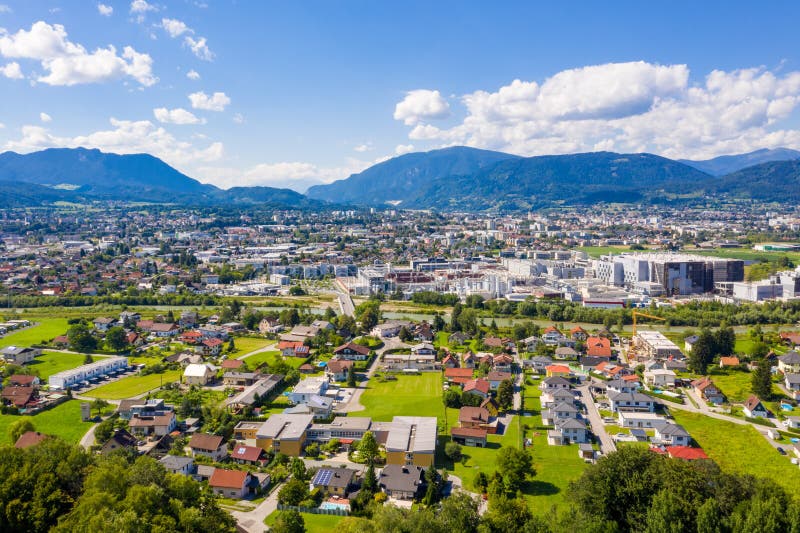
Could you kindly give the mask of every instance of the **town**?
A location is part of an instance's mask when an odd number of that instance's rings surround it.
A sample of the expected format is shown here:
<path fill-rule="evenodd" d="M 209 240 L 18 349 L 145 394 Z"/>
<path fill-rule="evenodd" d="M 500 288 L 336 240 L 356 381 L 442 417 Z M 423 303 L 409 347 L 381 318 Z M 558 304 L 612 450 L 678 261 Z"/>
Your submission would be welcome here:
<path fill-rule="evenodd" d="M 168 472 L 201 482 L 242 529 L 258 532 L 285 520 L 285 511 L 299 511 L 307 527 L 327 528 L 376 513 L 376 505 L 411 510 L 468 495 L 477 515 L 491 516 L 492 494 L 517 494 L 534 514 L 567 507 L 570 488 L 592 466 L 621 451 L 643 451 L 675 461 L 714 462 L 734 473 L 767 477 L 795 496 L 800 477 L 800 319 L 798 219 L 793 212 L 740 211 L 734 217 L 715 210 L 664 212 L 655 217 L 629 210 L 568 211 L 522 217 L 458 216 L 395 210 L 218 213 L 155 207 L 88 212 L 70 208 L 3 212 L 0 257 L 3 377 L 1 426 L 19 450 L 35 446 L 52 437 L 75 443 L 94 454 L 153 458 Z M 754 227 L 771 240 L 754 239 Z"/>

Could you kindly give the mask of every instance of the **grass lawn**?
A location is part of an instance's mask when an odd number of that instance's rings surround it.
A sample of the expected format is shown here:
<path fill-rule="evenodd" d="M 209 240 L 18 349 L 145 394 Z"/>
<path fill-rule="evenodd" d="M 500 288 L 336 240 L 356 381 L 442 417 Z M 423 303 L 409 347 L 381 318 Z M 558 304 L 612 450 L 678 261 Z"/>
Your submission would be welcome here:
<path fill-rule="evenodd" d="M 28 364 L 28 368 L 38 372 L 39 378 L 46 379 L 53 374 L 80 366 L 84 363 L 85 355 L 44 351 L 41 356 L 35 358 L 34 361 Z M 96 361 L 99 356 L 94 356 Z"/>
<path fill-rule="evenodd" d="M 326 515 L 306 513 L 301 513 L 305 526 L 305 531 L 309 533 L 326 533 L 335 530 L 338 524 L 347 517 L 335 515 Z M 274 525 L 280 511 L 275 511 L 265 519 L 264 523 L 269 526 Z"/>
<path fill-rule="evenodd" d="M 737 335 L 735 343 L 734 350 L 737 353 L 751 354 L 753 352 L 755 341 L 749 338 L 749 335 Z"/>
<path fill-rule="evenodd" d="M 151 374 L 143 376 L 138 375 L 126 377 L 114 382 L 103 385 L 95 389 L 88 391 L 85 395 L 93 398 L 112 399 L 126 399 L 158 388 L 163 384 L 176 381 L 181 377 L 182 370 L 170 370 L 160 374 Z"/>
<path fill-rule="evenodd" d="M 68 328 L 67 319 L 63 318 L 31 318 L 20 314 L 20 317 L 31 321 L 37 324 L 37 325 L 10 333 L 0 339 L 0 347 L 4 347 L 13 345 L 28 346 L 51 340 L 57 336 L 65 334 Z"/>
<path fill-rule="evenodd" d="M 419 375 L 399 375 L 396 380 L 379 382 L 374 378 L 367 383 L 367 388 L 363 393 L 360 400 L 366 410 L 355 412 L 353 416 L 368 416 L 379 421 L 390 421 L 396 415 L 419 416 L 434 416 L 442 419 L 444 415 L 444 409 L 442 399 L 442 375 L 437 372 L 424 372 Z"/>
<path fill-rule="evenodd" d="M 85 433 L 91 427 L 92 422 L 81 422 L 80 402 L 72 399 L 53 408 L 39 413 L 31 417 L 36 430 L 43 433 L 57 436 L 71 443 L 78 443 Z M 0 415 L 0 442 L 8 442 L 8 427 L 21 417 L 14 415 Z"/>
<path fill-rule="evenodd" d="M 283 360 L 293 368 L 297 368 L 305 362 L 305 358 L 299 357 L 283 357 L 279 351 L 269 351 L 265 352 L 262 352 L 243 359 L 243 360 L 250 369 L 254 369 L 259 365 L 264 362 L 271 365 L 281 360 Z"/>
<path fill-rule="evenodd" d="M 743 402 L 751 395 L 751 373 L 743 371 L 727 371 L 715 369 L 710 372 L 710 377 L 730 402 Z"/>
<path fill-rule="evenodd" d="M 672 414 L 676 422 L 684 426 L 694 439 L 719 466 L 725 471 L 749 474 L 756 476 L 770 478 L 785 488 L 791 493 L 795 493 L 800 483 L 800 469 L 790 463 L 789 459 L 778 454 L 755 429 L 748 425 L 741 425 L 675 409 Z"/>
<path fill-rule="evenodd" d="M 228 357 L 238 357 L 275 343 L 276 341 L 264 338 L 248 337 L 234 337 L 235 351 Z M 227 341 L 223 346 L 227 350 L 228 343 Z"/>

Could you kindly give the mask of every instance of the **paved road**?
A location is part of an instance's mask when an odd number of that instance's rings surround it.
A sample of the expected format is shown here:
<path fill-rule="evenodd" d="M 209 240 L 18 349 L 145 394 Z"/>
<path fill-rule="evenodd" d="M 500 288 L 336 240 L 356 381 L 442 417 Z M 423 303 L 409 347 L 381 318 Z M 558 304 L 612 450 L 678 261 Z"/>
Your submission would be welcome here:
<path fill-rule="evenodd" d="M 264 520 L 277 509 L 280 486 L 275 487 L 267 498 L 253 510 L 247 512 L 237 511 L 232 511 L 231 514 L 236 520 L 238 525 L 243 529 L 249 533 L 262 533 L 268 531 L 268 527 L 264 524 Z"/>
<path fill-rule="evenodd" d="M 353 317 L 355 316 L 355 307 L 351 296 L 348 289 L 338 280 L 333 284 L 336 289 L 340 312 L 345 315 Z"/>
<path fill-rule="evenodd" d="M 94 433 L 97 426 L 97 424 L 93 424 L 88 430 L 85 435 L 81 439 L 79 445 L 88 450 L 91 446 L 95 444 L 95 437 Z"/>
<path fill-rule="evenodd" d="M 613 440 L 607 431 L 589 390 L 589 381 L 576 389 L 581 395 L 582 402 L 586 407 L 587 414 L 593 433 L 597 436 L 600 441 L 601 452 L 605 455 L 616 450 L 616 446 Z"/>

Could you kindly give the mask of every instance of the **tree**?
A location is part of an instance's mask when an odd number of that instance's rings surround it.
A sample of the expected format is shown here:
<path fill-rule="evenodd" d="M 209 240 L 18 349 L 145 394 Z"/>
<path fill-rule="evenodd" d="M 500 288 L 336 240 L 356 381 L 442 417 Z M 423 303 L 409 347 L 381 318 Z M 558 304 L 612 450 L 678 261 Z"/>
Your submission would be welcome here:
<path fill-rule="evenodd" d="M 278 500 L 281 504 L 296 506 L 308 497 L 308 486 L 306 482 L 299 479 L 290 479 L 280 490 L 278 494 Z"/>
<path fill-rule="evenodd" d="M 29 431 L 35 431 L 34 425 L 30 417 L 22 417 L 11 423 L 8 428 L 8 433 L 11 443 L 16 443 L 20 436 Z"/>
<path fill-rule="evenodd" d="M 451 388 L 443 392 L 443 402 L 446 407 L 455 408 L 461 408 L 461 392 L 453 388 Z"/>
<path fill-rule="evenodd" d="M 502 477 L 504 486 L 507 492 L 512 494 L 519 490 L 527 477 L 535 474 L 533 467 L 532 457 L 528 451 L 510 447 L 503 447 L 497 454 L 497 462 L 498 472 Z"/>
<path fill-rule="evenodd" d="M 233 337 L 232 336 L 229 340 L 229 342 L 227 348 L 227 352 L 230 353 L 234 352 L 236 349 L 235 342 Z"/>
<path fill-rule="evenodd" d="M 716 331 L 714 335 L 715 355 L 727 356 L 735 352 L 734 350 L 736 338 L 733 328 L 725 326 Z"/>
<path fill-rule="evenodd" d="M 377 477 L 375 471 L 374 465 L 370 464 L 367 469 L 365 473 L 364 478 L 362 484 L 362 490 L 367 491 L 373 493 L 377 492 L 378 488 L 378 484 Z"/>
<path fill-rule="evenodd" d="M 444 320 L 441 314 L 437 312 L 434 316 L 432 326 L 435 331 L 443 331 L 446 325 Z"/>
<path fill-rule="evenodd" d="M 379 455 L 379 450 L 377 441 L 374 435 L 371 431 L 366 431 L 358 446 L 359 458 L 365 461 L 369 465 L 373 465 L 375 460 Z"/>
<path fill-rule="evenodd" d="M 751 379 L 751 389 L 752 393 L 761 399 L 768 400 L 772 395 L 771 365 L 768 359 L 761 359 L 752 374 Z"/>
<path fill-rule="evenodd" d="M 453 441 L 449 441 L 445 446 L 445 455 L 453 461 L 456 462 L 460 460 L 462 455 L 462 450 L 460 445 Z"/>
<path fill-rule="evenodd" d="M 280 511 L 276 520 L 270 531 L 277 533 L 303 533 L 306 531 L 303 517 L 298 511 L 291 509 L 289 510 Z"/>
<path fill-rule="evenodd" d="M 440 484 L 440 477 L 433 464 L 431 464 L 425 472 L 425 478 L 427 486 L 425 495 L 422 500 L 422 504 L 429 506 L 435 504 L 438 500 L 441 487 Z"/>
<path fill-rule="evenodd" d="M 301 296 L 306 295 L 306 291 L 301 287 L 298 285 L 292 285 L 289 290 L 289 294 L 292 296 Z"/>
<path fill-rule="evenodd" d="M 715 352 L 715 340 L 713 335 L 708 329 L 703 329 L 692 347 L 689 357 L 688 364 L 689 369 L 698 374 L 706 374 L 708 365 L 712 362 Z"/>
<path fill-rule="evenodd" d="M 506 379 L 501 382 L 498 387 L 497 400 L 499 407 L 504 410 L 508 410 L 513 407 L 514 391 L 513 383 L 511 379 Z"/>
<path fill-rule="evenodd" d="M 99 398 L 91 401 L 91 409 L 97 411 L 98 416 L 101 416 L 103 410 L 109 406 L 109 403 L 105 400 Z"/>
<path fill-rule="evenodd" d="M 79 323 L 72 326 L 67 332 L 68 342 L 71 349 L 78 352 L 87 353 L 94 351 L 97 346 L 97 341 L 88 328 L 84 323 Z"/>
<path fill-rule="evenodd" d="M 355 388 L 356 387 L 356 383 L 354 367 L 353 365 L 352 365 L 348 367 L 347 378 L 347 386 L 351 388 Z"/>
<path fill-rule="evenodd" d="M 412 341 L 414 337 L 413 336 L 406 326 L 402 326 L 399 331 L 398 336 L 400 340 L 404 342 L 408 342 Z"/>
<path fill-rule="evenodd" d="M 302 481 L 306 481 L 308 473 L 304 463 L 302 459 L 296 457 L 292 459 L 290 466 L 290 470 L 293 478 Z"/>
<path fill-rule="evenodd" d="M 97 425 L 94 432 L 95 441 L 100 444 L 103 444 L 109 440 L 113 436 L 114 432 L 114 420 L 111 418 L 105 420 Z"/>
<path fill-rule="evenodd" d="M 110 328 L 106 334 L 106 342 L 111 349 L 117 352 L 123 351 L 128 345 L 126 332 L 122 327 L 117 326 Z"/>

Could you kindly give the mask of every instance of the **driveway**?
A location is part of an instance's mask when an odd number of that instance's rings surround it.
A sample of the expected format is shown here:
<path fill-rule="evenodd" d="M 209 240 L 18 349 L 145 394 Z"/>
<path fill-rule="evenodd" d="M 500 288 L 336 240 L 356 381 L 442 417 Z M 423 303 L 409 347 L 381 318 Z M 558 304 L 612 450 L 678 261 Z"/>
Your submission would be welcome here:
<path fill-rule="evenodd" d="M 576 389 L 580 393 L 582 402 L 586 407 L 587 416 L 593 432 L 598 438 L 600 442 L 601 451 L 606 454 L 616 451 L 616 446 L 613 440 L 607 431 L 589 390 L 589 381 Z"/>
<path fill-rule="evenodd" d="M 246 512 L 238 511 L 232 511 L 231 514 L 236 520 L 238 525 L 245 531 L 249 533 L 262 533 L 268 530 L 267 526 L 264 524 L 264 520 L 277 509 L 280 485 L 273 489 L 269 496 L 264 501 L 251 511 Z"/>
<path fill-rule="evenodd" d="M 379 361 L 382 354 L 389 349 L 408 348 L 411 346 L 403 342 L 397 337 L 391 337 L 393 338 L 383 339 L 384 345 L 376 351 L 377 356 L 372 363 L 366 374 L 366 378 L 363 382 L 358 383 L 346 405 L 339 405 L 335 410 L 336 413 L 342 413 L 355 412 L 364 410 L 364 406 L 360 402 L 360 398 L 366 388 L 369 381 L 373 376 L 379 367 Z"/>

